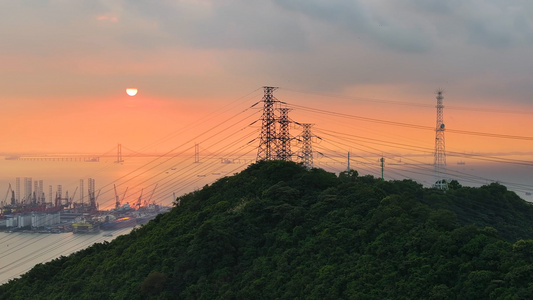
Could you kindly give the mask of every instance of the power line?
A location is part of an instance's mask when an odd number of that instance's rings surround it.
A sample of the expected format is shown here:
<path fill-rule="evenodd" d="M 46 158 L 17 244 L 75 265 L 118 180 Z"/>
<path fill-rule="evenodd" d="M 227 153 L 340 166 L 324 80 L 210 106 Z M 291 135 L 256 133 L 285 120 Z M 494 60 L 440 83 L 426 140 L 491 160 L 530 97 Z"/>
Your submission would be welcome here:
<path fill-rule="evenodd" d="M 135 186 L 160 184 L 156 193 L 159 199 L 163 196 L 173 191 L 183 191 L 203 180 L 195 175 L 220 171 L 224 169 L 230 169 L 228 173 L 244 168 L 246 164 L 221 164 L 218 160 L 224 153 L 242 160 L 258 149 L 245 142 L 253 136 L 257 136 L 257 130 L 251 130 L 250 126 L 242 124 L 253 117 L 250 111 L 258 102 L 227 119 L 222 122 L 218 122 L 208 129 L 200 133 L 190 140 L 184 141 L 178 146 L 148 162 L 136 169 L 104 186 L 103 189 L 109 188 L 101 195 L 111 194 L 111 186 L 115 183 L 122 185 L 132 182 L 137 178 L 143 178 Z M 382 139 L 371 138 L 322 129 L 318 126 L 312 128 L 318 132 L 323 139 L 324 143 L 315 145 L 315 149 L 323 154 L 320 159 L 314 160 L 315 165 L 324 165 L 323 160 L 327 159 L 339 164 L 344 162 L 334 155 L 339 152 L 335 148 L 356 149 L 375 156 L 393 157 L 398 155 L 378 148 L 385 147 L 396 149 L 405 149 L 423 156 L 431 154 L 433 149 L 410 144 L 387 141 Z M 374 123 L 424 130 L 436 130 L 432 127 L 363 117 L 294 105 L 287 104 L 287 106 L 318 114 L 337 118 L 354 119 Z M 206 148 L 211 150 L 204 162 L 197 164 L 188 164 L 184 159 L 176 162 L 176 158 L 185 154 L 192 149 L 192 141 L 203 143 L 212 142 Z M 414 163 L 400 171 L 390 165 L 387 171 L 409 179 L 404 173 L 417 174 L 427 176 L 431 174 L 431 164 L 418 161 L 410 156 L 403 159 Z M 448 156 L 464 157 L 484 161 L 504 163 L 530 167 L 533 163 L 529 161 L 516 160 L 479 154 L 467 154 L 448 151 Z M 447 129 L 450 133 L 477 135 L 486 137 L 522 140 L 529 140 L 533 139 L 529 137 L 457 130 Z M 486 178 L 447 169 L 443 173 L 476 183 L 486 181 L 497 181 Z M 378 163 L 369 157 L 354 156 L 362 161 L 359 167 L 370 174 L 375 174 L 378 169 L 371 168 Z M 527 191 L 533 189 L 530 185 L 506 182 L 516 190 Z M 211 124 L 215 117 L 222 115 L 218 111 L 210 117 L 203 118 L 194 124 Z M 158 143 L 175 138 L 179 133 L 177 132 L 157 141 Z M 176 172 L 166 173 L 169 169 L 180 167 Z M 25 244 L 20 247 L 26 247 L 34 244 Z M 331 165 L 326 165 L 327 169 L 332 169 Z M 12 264 L 6 268 L 12 268 L 16 264 Z M 237 102 L 241 102 L 244 98 L 240 98 Z M 187 130 L 195 127 L 191 125 Z M 51 246 L 50 251 L 55 251 Z M 224 108 L 229 110 L 228 105 Z"/>
<path fill-rule="evenodd" d="M 280 88 L 286 91 L 300 93 L 302 94 L 319 96 L 323 98 L 333 98 L 346 100 L 357 101 L 394 105 L 417 107 L 430 108 L 434 108 L 434 106 L 430 104 L 425 104 L 421 103 L 393 100 L 373 98 L 367 97 L 363 97 L 340 95 L 325 93 L 316 93 L 304 91 L 285 88 Z M 488 108 L 457 106 L 450 105 L 452 106 L 447 106 L 447 109 L 456 110 L 470 111 L 492 113 L 517 114 L 522 114 L 529 115 L 533 113 L 533 112 L 529 111 L 512 110 L 496 108 Z"/>
<path fill-rule="evenodd" d="M 388 141 L 372 138 L 365 137 L 344 133 L 323 129 L 318 129 L 317 127 L 316 131 L 321 133 L 322 136 L 327 137 L 327 136 L 344 140 L 345 141 L 351 141 L 360 145 L 366 145 L 371 144 L 373 145 L 384 146 L 388 148 L 402 149 L 412 151 L 426 155 L 431 155 L 433 150 L 431 148 L 414 146 L 407 144 Z M 493 162 L 525 166 L 533 166 L 533 162 L 531 161 L 511 159 L 489 155 L 483 154 L 468 154 L 459 152 L 449 151 L 448 150 L 447 155 L 453 157 L 468 158 L 483 161 Z M 379 153 L 378 148 L 372 148 L 375 149 Z M 392 152 L 391 155 L 395 155 Z"/>
<path fill-rule="evenodd" d="M 424 130 L 435 130 L 435 128 L 429 126 L 406 123 L 386 120 L 381 119 L 371 118 L 336 112 L 320 109 L 312 108 L 304 106 L 282 102 L 289 107 L 297 108 L 302 110 L 316 113 L 326 115 L 358 120 L 368 122 L 381 124 L 385 125 L 403 127 Z M 447 128 L 446 130 L 451 133 L 488 137 L 510 139 L 520 140 L 533 141 L 533 136 L 524 136 L 510 135 L 481 132 L 452 129 Z"/>

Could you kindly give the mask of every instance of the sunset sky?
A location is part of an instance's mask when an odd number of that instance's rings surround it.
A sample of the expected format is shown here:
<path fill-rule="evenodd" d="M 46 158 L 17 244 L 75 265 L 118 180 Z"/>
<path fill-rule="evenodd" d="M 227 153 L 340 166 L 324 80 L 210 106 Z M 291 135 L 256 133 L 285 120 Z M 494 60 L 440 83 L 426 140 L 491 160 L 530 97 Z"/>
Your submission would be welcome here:
<path fill-rule="evenodd" d="M 412 179 L 429 188 L 438 180 L 457 180 L 467 187 L 499 182 L 533 204 L 533 0 L 91 0 L 0 0 L 0 196 L 0 207 L 16 189 L 18 204 L 29 198 L 26 182 L 44 183 L 45 201 L 51 204 L 59 191 L 79 202 L 89 201 L 88 178 L 95 179 L 99 209 L 113 209 L 120 193 L 124 202 L 152 201 L 162 205 L 172 205 L 176 197 L 199 189 L 218 179 L 238 172 L 256 160 L 261 124 L 263 86 L 279 87 L 273 95 L 292 109 L 289 116 L 295 123 L 312 123 L 314 166 L 338 174 L 349 166 L 363 175 L 384 176 L 385 180 Z M 439 174 L 433 167 L 436 119 L 436 90 L 443 89 L 447 167 Z M 100 156 L 100 162 L 67 162 L 3 159 L 12 156 L 30 157 L 52 155 Z M 293 160 L 298 161 L 300 125 L 291 126 Z M 125 163 L 114 163 L 118 145 L 122 145 Z M 127 88 L 138 88 L 136 96 L 127 95 Z M 195 150 L 199 149 L 200 161 L 196 161 Z"/>
<path fill-rule="evenodd" d="M 533 137 L 533 1 L 418 0 L 392 1 L 324 0 L 220 1 L 199 0 L 169 1 L 5 1 L 1 1 L 0 100 L 2 107 L 0 153 L 35 152 L 65 153 L 82 152 L 103 153 L 121 143 L 131 149 L 164 152 L 259 101 L 264 85 L 280 87 L 274 94 L 280 100 L 301 106 L 387 121 L 435 127 L 435 90 L 444 88 L 445 118 L 448 129 L 525 137 Z M 394 141 L 432 149 L 435 131 L 406 129 L 400 126 L 358 121 L 295 111 L 292 117 L 320 128 L 370 136 L 390 144 Z M 533 141 L 447 133 L 447 146 L 454 151 L 495 153 L 528 152 L 533 150 Z M 155 143 L 209 114 L 218 116 L 160 144 Z M 138 88 L 138 94 L 130 98 L 125 90 L 131 87 Z"/>

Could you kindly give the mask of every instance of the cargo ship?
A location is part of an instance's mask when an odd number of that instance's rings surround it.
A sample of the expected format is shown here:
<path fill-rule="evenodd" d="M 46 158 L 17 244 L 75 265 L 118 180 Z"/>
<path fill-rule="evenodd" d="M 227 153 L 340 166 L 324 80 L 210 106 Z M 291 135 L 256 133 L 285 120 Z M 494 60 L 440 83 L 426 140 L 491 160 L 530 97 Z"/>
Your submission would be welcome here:
<path fill-rule="evenodd" d="M 73 233 L 76 234 L 96 234 L 100 232 L 100 227 L 98 223 L 96 223 L 85 221 L 80 221 L 82 222 L 78 222 L 72 223 Z"/>

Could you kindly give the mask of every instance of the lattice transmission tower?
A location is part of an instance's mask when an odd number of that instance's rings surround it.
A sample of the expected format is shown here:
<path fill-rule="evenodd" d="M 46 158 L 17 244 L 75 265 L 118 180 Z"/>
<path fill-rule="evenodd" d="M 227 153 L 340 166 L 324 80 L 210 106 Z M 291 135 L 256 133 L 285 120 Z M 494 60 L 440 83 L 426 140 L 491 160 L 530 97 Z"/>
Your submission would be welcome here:
<path fill-rule="evenodd" d="M 288 114 L 291 109 L 287 108 L 279 108 L 280 114 L 278 122 L 279 124 L 279 129 L 277 149 L 277 159 L 280 160 L 291 161 L 293 154 L 291 150 L 291 143 L 292 139 L 289 132 L 289 126 L 291 122 L 289 118 Z"/>
<path fill-rule="evenodd" d="M 442 177 L 446 166 L 445 137 L 444 135 L 445 129 L 445 125 L 443 119 L 443 111 L 444 107 L 443 102 L 443 90 L 438 90 L 436 100 L 437 98 L 437 106 L 436 104 L 437 111 L 436 130 L 435 145 L 434 160 L 435 176 L 435 180 L 434 187 L 440 189 L 444 190 L 448 188 L 446 180 Z"/>
<path fill-rule="evenodd" d="M 195 149 L 194 162 L 196 163 L 200 163 L 199 147 L 199 144 L 195 144 Z"/>
<path fill-rule="evenodd" d="M 264 86 L 264 95 L 262 100 L 264 104 L 262 118 L 261 116 L 262 124 L 260 136 L 260 141 L 258 149 L 256 161 L 269 160 L 273 160 L 277 158 L 277 146 L 278 136 L 276 132 L 276 120 L 274 104 L 279 101 L 273 96 L 273 91 L 277 89 L 277 87 L 272 87 Z"/>
<path fill-rule="evenodd" d="M 300 155 L 301 162 L 304 166 L 308 168 L 312 168 L 313 166 L 313 157 L 312 140 L 313 136 L 311 130 L 311 126 L 312 128 L 313 124 L 307 123 L 303 123 L 301 124 L 303 128 L 303 129 L 300 137 L 302 145 L 301 150 L 301 157 Z"/>

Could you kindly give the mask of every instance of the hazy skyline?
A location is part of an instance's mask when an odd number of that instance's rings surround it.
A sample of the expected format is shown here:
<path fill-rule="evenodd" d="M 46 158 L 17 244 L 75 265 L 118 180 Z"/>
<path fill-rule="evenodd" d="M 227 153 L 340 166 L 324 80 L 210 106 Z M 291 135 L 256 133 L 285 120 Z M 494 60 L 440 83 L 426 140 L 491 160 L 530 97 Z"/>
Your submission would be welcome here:
<path fill-rule="evenodd" d="M 435 89 L 445 89 L 445 119 L 456 129 L 532 137 L 532 104 L 533 34 L 533 4 L 527 1 L 348 1 L 294 0 L 290 1 L 3 1 L 0 6 L 5 15 L 2 19 L 1 76 L 0 99 L 4 113 L 0 121 L 4 133 L 1 152 L 102 152 L 120 143 L 135 149 L 145 146 L 203 116 L 217 111 L 264 85 L 278 86 L 277 98 L 291 103 L 379 119 L 432 126 L 434 122 Z M 485 151 L 529 152 L 531 143 L 488 140 Z M 463 136 L 456 138 L 455 148 L 459 151 L 479 152 L 479 142 Z M 261 99 L 260 90 L 255 98 L 220 117 L 231 115 Z M 138 96 L 130 97 L 124 91 L 130 87 L 139 88 Z M 423 138 L 428 147 L 432 147 L 432 133 L 428 132 Z M 334 126 L 311 120 L 319 126 Z M 156 150 L 165 152 L 171 144 Z M 491 111 L 475 111 L 475 107 Z"/>

